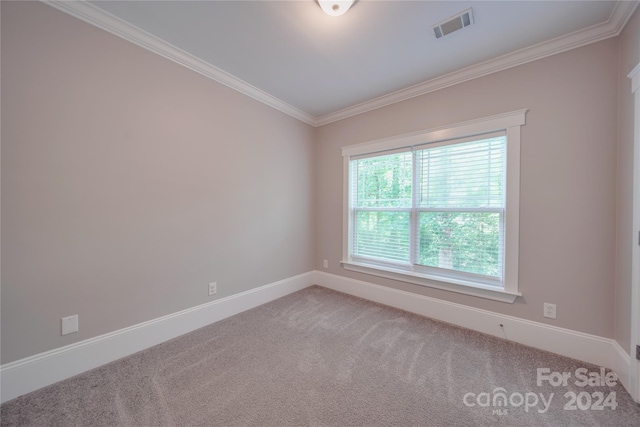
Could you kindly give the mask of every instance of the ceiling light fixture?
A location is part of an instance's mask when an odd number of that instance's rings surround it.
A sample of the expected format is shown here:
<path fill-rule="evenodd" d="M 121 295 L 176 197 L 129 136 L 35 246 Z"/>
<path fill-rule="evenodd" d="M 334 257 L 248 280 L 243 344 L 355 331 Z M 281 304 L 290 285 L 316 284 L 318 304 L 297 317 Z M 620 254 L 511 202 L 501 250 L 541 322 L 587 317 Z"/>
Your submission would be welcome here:
<path fill-rule="evenodd" d="M 331 16 L 338 16 L 342 15 L 348 11 L 355 1 L 356 0 L 317 0 L 319 5 L 325 13 Z"/>

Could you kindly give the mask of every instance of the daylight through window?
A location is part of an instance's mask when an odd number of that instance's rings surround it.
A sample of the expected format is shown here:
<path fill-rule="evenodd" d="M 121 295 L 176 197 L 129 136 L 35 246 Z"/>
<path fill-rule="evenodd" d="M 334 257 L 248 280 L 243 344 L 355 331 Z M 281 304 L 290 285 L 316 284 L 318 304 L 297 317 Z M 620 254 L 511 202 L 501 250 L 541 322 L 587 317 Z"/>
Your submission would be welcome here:
<path fill-rule="evenodd" d="M 375 151 L 367 152 L 366 145 L 343 148 L 346 163 L 346 243 L 345 268 L 386 276 L 399 273 L 401 280 L 424 279 L 456 285 L 452 290 L 461 291 L 461 286 L 478 288 L 479 296 L 491 297 L 491 291 L 517 294 L 517 264 L 515 268 L 515 289 L 513 284 L 514 270 L 508 263 L 517 263 L 517 220 L 510 210 L 518 211 L 518 189 L 510 186 L 519 185 L 519 168 L 519 125 L 495 129 L 496 120 L 489 118 L 486 132 L 478 133 L 484 123 L 480 121 L 448 129 L 447 136 L 457 136 L 438 140 L 441 131 L 409 136 L 370 144 Z M 419 284 L 431 285 L 428 281 L 419 280 Z M 525 112 L 518 112 L 523 122 Z M 474 131 L 473 137 L 464 133 Z"/>

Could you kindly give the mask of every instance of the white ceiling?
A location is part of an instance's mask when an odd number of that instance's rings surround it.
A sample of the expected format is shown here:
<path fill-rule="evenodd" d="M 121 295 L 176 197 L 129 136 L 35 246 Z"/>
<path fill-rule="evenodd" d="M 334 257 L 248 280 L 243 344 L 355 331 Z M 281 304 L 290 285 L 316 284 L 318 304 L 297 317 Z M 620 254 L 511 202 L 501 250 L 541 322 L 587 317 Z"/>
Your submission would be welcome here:
<path fill-rule="evenodd" d="M 268 102 L 286 112 L 293 111 L 304 120 L 316 125 L 399 100 L 460 80 L 502 69 L 618 34 L 638 2 L 592 1 L 388 1 L 360 0 L 342 17 L 326 16 L 314 0 L 282 1 L 258 1 L 92 1 L 89 5 L 95 22 L 96 11 L 106 12 L 126 22 L 127 32 L 143 30 L 166 43 L 165 49 L 174 49 L 174 55 L 197 58 L 235 84 L 262 92 L 255 98 L 274 98 Z M 473 11 L 476 24 L 438 40 L 432 35 L 431 26 L 470 7 Z M 112 20 L 110 31 L 123 25 Z M 61 9 L 69 6 L 53 5 Z"/>

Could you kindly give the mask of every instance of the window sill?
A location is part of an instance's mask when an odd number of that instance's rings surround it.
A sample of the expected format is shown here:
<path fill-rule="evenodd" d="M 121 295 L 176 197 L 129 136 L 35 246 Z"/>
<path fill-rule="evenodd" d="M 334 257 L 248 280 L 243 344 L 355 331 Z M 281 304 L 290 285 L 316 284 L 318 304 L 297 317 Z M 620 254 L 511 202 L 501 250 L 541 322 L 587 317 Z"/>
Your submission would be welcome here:
<path fill-rule="evenodd" d="M 508 303 L 513 303 L 518 296 L 522 296 L 522 293 L 511 293 L 499 288 L 477 284 L 460 280 L 418 274 L 401 270 L 350 261 L 342 261 L 341 263 L 346 270 L 358 272 L 419 285 L 464 294 L 487 299 Z"/>

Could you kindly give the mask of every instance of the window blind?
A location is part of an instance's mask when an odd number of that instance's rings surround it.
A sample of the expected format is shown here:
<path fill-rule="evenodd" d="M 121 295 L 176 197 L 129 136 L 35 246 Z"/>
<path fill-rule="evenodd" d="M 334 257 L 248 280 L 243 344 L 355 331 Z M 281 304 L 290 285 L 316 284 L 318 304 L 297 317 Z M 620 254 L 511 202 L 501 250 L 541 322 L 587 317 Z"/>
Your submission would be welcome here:
<path fill-rule="evenodd" d="M 506 140 L 506 136 L 500 136 L 487 139 L 424 149 L 417 151 L 418 171 L 420 175 L 418 180 L 419 184 L 420 207 L 431 208 L 455 208 L 504 207 L 504 180 Z"/>
<path fill-rule="evenodd" d="M 410 151 L 353 160 L 351 164 L 352 180 L 353 208 L 354 235 L 353 244 L 353 254 L 373 258 L 384 259 L 397 262 L 410 262 L 410 211 L 412 204 L 412 170 L 413 156 Z"/>
<path fill-rule="evenodd" d="M 362 156 L 350 161 L 352 208 L 352 256 L 380 262 L 407 264 L 416 268 L 447 270 L 502 279 L 502 262 L 504 227 L 506 136 L 500 133 L 461 140 L 455 140 L 372 156 Z"/>
<path fill-rule="evenodd" d="M 518 295 L 520 174 L 520 156 L 522 132 L 527 110 L 523 109 L 445 126 L 350 145 L 342 147 L 344 196 L 343 214 L 342 265 L 345 269 L 431 287 L 512 303 Z"/>
<path fill-rule="evenodd" d="M 502 279 L 502 264 L 505 172 L 506 150 L 506 136 L 501 136 L 419 150 L 415 153 L 419 176 L 418 225 L 418 247 L 416 263 L 425 266 L 493 277 Z"/>

